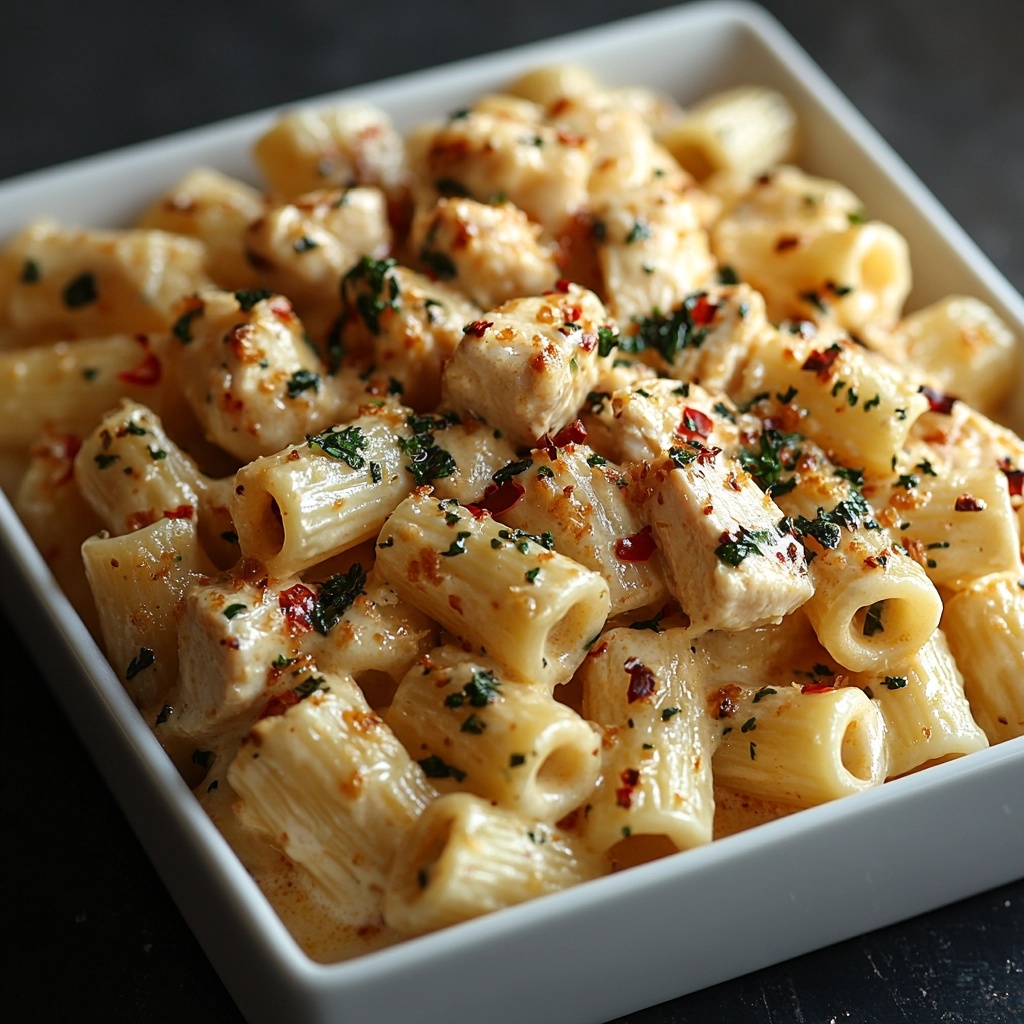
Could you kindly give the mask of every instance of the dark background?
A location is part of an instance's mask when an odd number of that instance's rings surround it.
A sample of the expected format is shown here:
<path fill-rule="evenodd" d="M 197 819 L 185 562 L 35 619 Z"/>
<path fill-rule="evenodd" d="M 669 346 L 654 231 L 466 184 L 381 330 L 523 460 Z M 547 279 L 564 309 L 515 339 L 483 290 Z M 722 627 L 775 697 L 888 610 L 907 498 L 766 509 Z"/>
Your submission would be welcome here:
<path fill-rule="evenodd" d="M 338 0 L 200 2 L 9 0 L 0 23 L 0 179 L 230 116 L 672 5 L 622 0 L 525 0 L 504 4 L 481 0 L 347 4 Z M 0 616 L 3 788 L 4 1001 L 18 1021 L 236 1024 L 242 1019 L 177 911 L 8 621 Z M 767 0 L 764 4 L 853 101 L 1019 290 L 1024 281 L 1024 0 L 831 0 Z M 631 1024 L 926 1024 L 1020 1024 L 1024 1019 L 1024 881 L 623 1019 Z"/>

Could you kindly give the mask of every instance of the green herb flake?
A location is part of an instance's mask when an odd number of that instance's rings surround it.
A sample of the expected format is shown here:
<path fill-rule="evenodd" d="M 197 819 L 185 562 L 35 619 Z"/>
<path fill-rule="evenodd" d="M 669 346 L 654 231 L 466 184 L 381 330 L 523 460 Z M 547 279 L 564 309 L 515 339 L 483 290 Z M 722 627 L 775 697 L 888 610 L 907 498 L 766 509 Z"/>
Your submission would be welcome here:
<path fill-rule="evenodd" d="M 486 730 L 486 723 L 479 718 L 475 713 L 471 713 L 462 724 L 459 731 L 475 735 L 480 735 Z"/>
<path fill-rule="evenodd" d="M 777 692 L 775 689 L 769 686 L 762 686 L 754 695 L 752 700 L 753 704 L 758 702 L 767 696 L 776 694 Z"/>
<path fill-rule="evenodd" d="M 908 678 L 904 676 L 890 676 L 886 675 L 883 682 L 886 687 L 891 690 L 901 689 L 908 685 Z"/>
<path fill-rule="evenodd" d="M 156 659 L 155 652 L 151 649 L 147 647 L 140 647 L 138 654 L 133 657 L 126 670 L 125 677 L 128 682 L 145 669 L 153 665 Z"/>
<path fill-rule="evenodd" d="M 452 778 L 457 782 L 461 782 L 466 778 L 467 772 L 445 762 L 438 755 L 432 755 L 417 762 L 428 778 L 439 779 Z"/>
<path fill-rule="evenodd" d="M 315 392 L 319 392 L 321 384 L 320 375 L 307 369 L 300 369 L 292 373 L 287 383 L 287 393 L 289 398 L 294 399 L 304 392 L 311 389 Z"/>
<path fill-rule="evenodd" d="M 306 440 L 309 448 L 318 448 L 327 455 L 344 461 L 353 469 L 361 469 L 367 460 L 359 453 L 366 448 L 367 442 L 362 430 L 356 426 L 349 426 L 339 430 L 333 427 L 317 435 L 307 435 Z"/>
<path fill-rule="evenodd" d="M 94 456 L 94 460 L 100 470 L 107 469 L 117 461 L 119 460 L 120 456 L 116 454 L 100 453 Z"/>
<path fill-rule="evenodd" d="M 354 563 L 347 572 L 332 575 L 322 584 L 311 615 L 312 624 L 315 630 L 322 635 L 327 635 L 341 619 L 345 612 L 359 596 L 365 592 L 367 576 L 366 572 L 359 563 Z"/>
<path fill-rule="evenodd" d="M 740 283 L 740 279 L 737 273 L 733 267 L 728 265 L 722 265 L 718 271 L 718 282 L 723 285 L 736 285 Z"/>
<path fill-rule="evenodd" d="M 248 608 L 245 604 L 237 603 L 233 603 L 225 608 L 223 612 L 224 617 L 230 620 L 234 618 L 238 615 L 247 612 Z"/>
<path fill-rule="evenodd" d="M 65 306 L 71 309 L 78 309 L 92 304 L 98 300 L 97 286 L 94 274 L 90 272 L 84 272 L 69 282 L 62 291 L 62 298 Z"/>
<path fill-rule="evenodd" d="M 667 721 L 680 712 L 681 709 L 677 707 L 667 707 L 662 709 L 661 714 L 661 721 Z"/>
<path fill-rule="evenodd" d="M 751 531 L 740 525 L 735 535 L 726 534 L 728 539 L 722 542 L 715 550 L 715 554 L 723 563 L 736 568 L 750 555 L 764 555 L 760 545 L 769 546 L 773 541 L 773 537 L 768 530 Z"/>
<path fill-rule="evenodd" d="M 586 458 L 587 464 L 592 467 L 596 467 L 606 465 L 607 459 L 596 452 Z"/>
<path fill-rule="evenodd" d="M 536 583 L 537 578 L 541 571 L 540 567 L 536 567 L 529 570 L 525 573 L 525 577 L 526 581 L 532 584 Z"/>
<path fill-rule="evenodd" d="M 445 557 L 454 557 L 465 553 L 466 549 L 465 542 L 471 535 L 471 531 L 458 531 L 455 541 L 453 540 L 448 550 L 440 553 Z"/>
<path fill-rule="evenodd" d="M 884 626 L 882 622 L 882 616 L 884 604 L 884 600 L 873 603 L 867 608 L 863 625 L 862 632 L 864 636 L 870 637 L 880 632 L 884 632 Z"/>
<path fill-rule="evenodd" d="M 274 293 L 266 289 L 241 289 L 234 292 L 235 298 L 243 312 L 250 312 L 256 304 L 272 297 Z"/>
<path fill-rule="evenodd" d="M 400 309 L 400 287 L 397 279 L 391 271 L 397 265 L 394 259 L 377 260 L 365 255 L 341 280 L 341 296 L 347 308 L 353 307 L 372 334 L 380 334 L 380 317 L 387 309 L 397 313 Z"/>
<path fill-rule="evenodd" d="M 651 231 L 649 226 L 642 218 L 638 218 L 635 222 L 625 238 L 626 244 L 633 244 L 637 242 L 643 241 L 651 238 Z"/>
<path fill-rule="evenodd" d="M 23 264 L 19 279 L 21 283 L 29 284 L 38 282 L 41 276 L 41 272 L 38 262 L 28 257 Z"/>
<path fill-rule="evenodd" d="M 741 733 L 747 733 L 756 729 L 756 717 L 751 717 L 742 724 L 741 729 Z"/>
<path fill-rule="evenodd" d="M 521 766 L 526 762 L 526 755 L 519 753 L 511 753 L 509 760 L 509 766 L 513 768 Z"/>

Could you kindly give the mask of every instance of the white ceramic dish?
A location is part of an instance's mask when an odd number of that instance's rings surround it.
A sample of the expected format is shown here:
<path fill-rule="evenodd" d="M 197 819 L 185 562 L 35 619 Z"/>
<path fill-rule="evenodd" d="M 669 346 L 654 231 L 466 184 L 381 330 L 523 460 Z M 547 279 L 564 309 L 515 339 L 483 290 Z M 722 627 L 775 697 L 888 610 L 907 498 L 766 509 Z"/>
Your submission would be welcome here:
<path fill-rule="evenodd" d="M 718 982 L 1018 878 L 1024 859 L 1024 738 L 830 805 L 816 808 L 707 846 L 340 965 L 321 966 L 305 958 L 177 775 L 51 577 L 5 499 L 0 497 L 0 579 L 24 583 L 2 588 L 9 614 L 35 641 L 35 654 L 180 907 L 245 1016 L 252 1022 L 311 1024 L 395 1021 L 442 1022 L 600 1021 Z M 814 173 L 835 177 L 854 188 L 874 216 L 893 223 L 910 242 L 916 281 L 910 309 L 957 290 L 985 299 L 1024 337 L 1024 303 L 901 162 L 779 26 L 755 5 L 700 3 L 327 97 L 369 100 L 387 108 L 401 126 L 453 109 L 532 65 L 565 58 L 592 64 L 609 82 L 650 84 L 686 101 L 729 85 L 756 81 L 783 90 L 794 102 L 806 131 L 803 164 Z M 202 162 L 249 178 L 249 145 L 274 116 L 267 112 L 7 182 L 0 189 L 0 241 L 35 214 L 95 226 L 121 224 L 186 170 Z"/>

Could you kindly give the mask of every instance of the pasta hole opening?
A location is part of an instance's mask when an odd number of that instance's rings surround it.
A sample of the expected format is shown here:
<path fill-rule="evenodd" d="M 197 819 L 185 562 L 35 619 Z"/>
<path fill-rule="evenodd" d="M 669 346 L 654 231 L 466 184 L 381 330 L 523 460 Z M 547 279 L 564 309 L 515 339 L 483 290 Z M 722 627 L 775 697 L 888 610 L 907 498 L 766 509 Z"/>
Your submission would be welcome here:
<path fill-rule="evenodd" d="M 552 626 L 545 639 L 543 654 L 546 665 L 558 665 L 567 662 L 575 651 L 582 650 L 582 646 L 589 637 L 588 631 L 593 626 L 593 605 L 586 600 L 581 600 L 569 608 L 563 617 Z M 578 662 L 572 662 L 573 669 Z"/>
<path fill-rule="evenodd" d="M 871 647 L 890 647 L 904 640 L 912 629 L 915 622 L 912 603 L 900 598 L 889 598 L 858 608 L 853 617 L 851 624 L 851 631 L 856 644 Z"/>
<path fill-rule="evenodd" d="M 872 240 L 862 255 L 858 266 L 861 287 L 872 292 L 881 292 L 890 287 L 894 280 L 899 280 L 902 272 L 902 265 L 898 256 L 888 238 L 882 236 Z"/>
<path fill-rule="evenodd" d="M 451 839 L 453 828 L 452 818 L 444 817 L 435 823 L 420 844 L 415 857 L 412 861 L 406 883 L 406 889 L 411 899 L 419 899 L 429 887 Z"/>
<path fill-rule="evenodd" d="M 672 146 L 673 154 L 682 167 L 698 181 L 702 181 L 708 177 L 717 170 L 717 165 L 710 157 L 704 148 L 692 142 L 682 142 Z"/>
<path fill-rule="evenodd" d="M 664 834 L 637 834 L 620 840 L 610 848 L 607 855 L 614 871 L 622 870 L 666 857 L 679 852 L 679 848 L 671 838 Z"/>
<path fill-rule="evenodd" d="M 869 783 L 875 781 L 874 768 L 877 760 L 870 742 L 869 730 L 865 729 L 859 718 L 853 717 L 847 724 L 841 741 L 840 758 L 844 769 L 853 777 L 862 782 Z"/>
<path fill-rule="evenodd" d="M 567 743 L 555 747 L 544 759 L 536 771 L 534 782 L 540 792 L 545 795 L 550 794 L 555 795 L 561 793 L 574 779 L 587 770 L 589 759 L 586 752 L 577 745 Z"/>

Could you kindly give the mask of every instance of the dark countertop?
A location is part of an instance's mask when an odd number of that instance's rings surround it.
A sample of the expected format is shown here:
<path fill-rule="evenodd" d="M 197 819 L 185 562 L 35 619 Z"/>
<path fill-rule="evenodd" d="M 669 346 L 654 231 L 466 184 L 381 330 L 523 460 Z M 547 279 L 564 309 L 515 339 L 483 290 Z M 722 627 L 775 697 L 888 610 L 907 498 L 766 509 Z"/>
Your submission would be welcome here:
<path fill-rule="evenodd" d="M 254 0 L 244 5 L 182 0 L 174 5 L 40 1 L 6 5 L 0 69 L 0 178 L 248 111 L 670 5 L 622 0 L 568 0 L 557 5 L 528 0 L 512 5 L 452 0 L 353 7 L 324 0 L 295 0 L 283 5 Z M 14 949 L 4 956 L 5 990 L 16 1019 L 49 1022 L 237 1022 L 240 1015 L 172 902 L 8 620 L 0 618 L 6 705 L 3 717 L 5 850 L 5 930 Z M 801 0 L 769 0 L 765 4 L 895 148 L 1017 288 L 1024 289 L 1024 5 L 1020 0 L 875 0 L 827 5 Z M 1024 881 L 622 1019 L 624 1024 L 803 1024 L 932 1024 L 1020 1024 L 1024 1019 Z"/>

